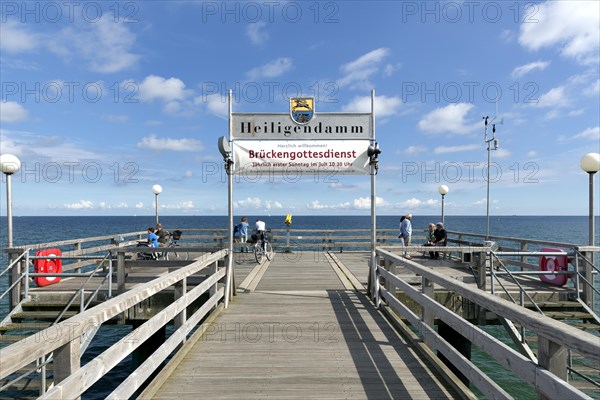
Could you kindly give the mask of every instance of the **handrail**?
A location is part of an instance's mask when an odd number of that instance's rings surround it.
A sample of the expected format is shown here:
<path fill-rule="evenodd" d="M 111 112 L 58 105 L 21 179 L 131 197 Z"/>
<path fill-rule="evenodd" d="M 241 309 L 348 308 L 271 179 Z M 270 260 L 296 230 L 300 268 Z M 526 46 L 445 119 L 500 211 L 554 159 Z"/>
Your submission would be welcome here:
<path fill-rule="evenodd" d="M 401 265 L 427 280 L 450 290 L 490 311 L 516 322 L 537 333 L 539 337 L 574 351 L 595 362 L 600 362 L 600 344 L 596 336 L 583 332 L 566 324 L 558 324 L 551 318 L 523 308 L 456 280 L 439 275 L 435 271 L 383 249 L 376 249 L 377 254 L 387 262 Z M 471 342 L 487 352 L 501 364 L 510 369 L 538 390 L 550 397 L 588 398 L 584 393 L 569 385 L 542 366 L 536 364 L 513 349 L 487 334 L 474 325 L 456 315 L 445 307 L 379 265 L 376 270 L 377 274 L 394 287 L 398 287 L 413 300 L 445 322 Z M 445 341 L 424 321 L 413 313 L 397 299 L 393 292 L 388 291 L 384 285 L 376 285 L 378 294 L 390 308 L 406 317 L 414 327 L 424 335 L 426 344 L 435 346 L 439 350 L 449 359 L 466 369 L 460 369 L 465 375 L 474 379 L 473 383 L 490 396 L 501 396 L 491 382 L 486 381 L 479 373 L 458 356 L 453 355 L 453 351 Z"/>
<path fill-rule="evenodd" d="M 9 271 L 24 257 L 27 252 L 28 254 L 29 249 L 27 249 L 22 253 L 0 273 L 0 277 Z"/>
<path fill-rule="evenodd" d="M 498 255 L 493 251 L 489 253 L 498 260 L 500 264 L 506 272 L 511 279 L 513 283 L 517 285 L 520 293 L 525 295 L 530 301 L 536 309 L 540 314 L 545 315 L 534 300 L 518 281 L 508 268 L 504 264 Z M 501 282 L 495 275 L 493 270 L 495 269 L 491 265 L 490 270 L 491 276 L 497 280 L 497 281 L 514 304 L 518 304 L 509 293 Z"/>
<path fill-rule="evenodd" d="M 159 277 L 151 281 L 137 286 L 119 296 L 113 297 L 102 304 L 87 310 L 55 325 L 54 330 L 61 328 L 63 332 L 69 332 L 69 335 L 59 335 L 56 340 L 39 343 L 32 341 L 23 340 L 7 347 L 2 350 L 3 362 L 0 366 L 0 378 L 3 378 L 41 357 L 65 345 L 84 334 L 86 329 L 91 325 L 100 325 L 121 313 L 125 310 L 136 305 L 153 295 L 169 287 L 228 255 L 225 249 L 192 262 L 187 266 Z M 42 336 L 50 327 L 41 332 Z"/>

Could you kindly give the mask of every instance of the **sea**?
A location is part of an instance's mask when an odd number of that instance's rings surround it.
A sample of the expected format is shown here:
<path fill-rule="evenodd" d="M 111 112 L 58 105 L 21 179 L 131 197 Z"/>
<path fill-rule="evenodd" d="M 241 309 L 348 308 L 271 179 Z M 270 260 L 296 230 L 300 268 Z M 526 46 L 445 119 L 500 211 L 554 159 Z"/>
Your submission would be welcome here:
<path fill-rule="evenodd" d="M 144 231 L 155 223 L 155 215 L 140 216 L 13 216 L 13 243 L 15 247 L 54 241 Z M 490 235 L 585 245 L 589 244 L 589 218 L 585 216 L 490 216 Z M 291 229 L 347 230 L 371 228 L 371 216 L 312 216 L 293 215 Z M 537 399 L 537 394 L 509 373 L 497 368 L 497 364 L 473 348 L 473 360 L 482 364 L 482 369 L 493 374 L 496 381 L 507 383 L 512 395 L 520 399 Z M 166 229 L 202 229 L 227 228 L 228 216 L 160 216 L 160 221 Z M 101 399 L 107 396 L 131 370 L 129 357 L 84 395 L 83 399 Z M 444 218 L 446 230 L 485 235 L 487 223 L 486 216 L 457 216 L 449 215 Z M 103 328 L 82 360 L 83 364 L 102 352 L 108 345 L 129 333 L 129 328 L 118 327 Z M 285 215 L 246 215 L 251 222 L 260 217 L 268 227 L 275 229 L 285 229 Z M 419 235 L 419 231 L 425 231 L 429 223 L 438 223 L 441 216 L 412 215 L 413 235 Z M 388 215 L 376 218 L 377 229 L 399 229 L 399 216 Z M 7 217 L 0 217 L 0 233 L 2 251 L 7 244 Z M 0 319 L 8 315 L 7 299 L 1 299 L 0 304 Z M 600 217 L 595 218 L 595 244 L 599 246 L 600 234 Z M 0 277 L 0 294 L 7 288 L 7 275 Z M 1 253 L 0 272 L 7 266 L 6 253 Z M 243 215 L 235 215 L 233 221 L 239 221 Z"/>

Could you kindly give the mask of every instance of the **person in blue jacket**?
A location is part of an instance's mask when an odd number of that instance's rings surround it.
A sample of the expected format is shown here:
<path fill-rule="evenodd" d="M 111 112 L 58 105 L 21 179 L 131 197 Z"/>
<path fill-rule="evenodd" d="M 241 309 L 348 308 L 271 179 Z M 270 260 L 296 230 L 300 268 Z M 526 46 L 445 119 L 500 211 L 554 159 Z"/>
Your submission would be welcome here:
<path fill-rule="evenodd" d="M 155 230 L 153 227 L 149 227 L 148 230 L 148 242 L 151 246 L 151 247 L 155 248 L 159 247 L 158 241 L 158 237 L 155 233 L 154 234 Z"/>

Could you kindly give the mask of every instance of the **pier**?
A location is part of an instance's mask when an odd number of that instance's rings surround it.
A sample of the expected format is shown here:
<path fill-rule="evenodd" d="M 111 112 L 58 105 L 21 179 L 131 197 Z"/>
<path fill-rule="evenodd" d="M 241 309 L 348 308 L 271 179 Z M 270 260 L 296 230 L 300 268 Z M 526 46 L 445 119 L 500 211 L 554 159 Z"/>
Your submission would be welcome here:
<path fill-rule="evenodd" d="M 10 290 L 5 296 L 13 307 L 0 326 L 0 398 L 85 398 L 85 393 L 130 355 L 135 359 L 130 374 L 106 396 L 113 399 L 131 398 L 333 398 L 386 399 L 425 398 L 517 398 L 512 389 L 500 383 L 471 358 L 476 350 L 516 376 L 537 398 L 574 399 L 600 398 L 600 322 L 593 306 L 598 289 L 592 285 L 599 270 L 588 261 L 598 247 L 495 237 L 485 243 L 478 235 L 449 231 L 449 246 L 434 248 L 441 253 L 440 259 L 429 259 L 430 247 L 409 246 L 412 259 L 403 258 L 404 248 L 398 246 L 395 231 L 377 231 L 376 269 L 370 268 L 369 231 L 274 231 L 275 256 L 259 265 L 249 253 L 226 250 L 224 230 L 187 230 L 178 251 L 190 252 L 190 261 L 156 260 L 137 261 L 135 244 L 142 232 L 35 245 L 9 249 L 11 264 L 1 272 L 12 275 Z M 37 249 L 62 246 L 65 259 L 62 282 L 41 288 L 32 284 L 31 260 Z M 539 281 L 539 247 L 561 247 L 570 260 L 569 283 L 561 288 Z M 115 335 L 109 347 L 85 362 L 81 361 L 103 326 L 130 327 L 123 335 Z"/>

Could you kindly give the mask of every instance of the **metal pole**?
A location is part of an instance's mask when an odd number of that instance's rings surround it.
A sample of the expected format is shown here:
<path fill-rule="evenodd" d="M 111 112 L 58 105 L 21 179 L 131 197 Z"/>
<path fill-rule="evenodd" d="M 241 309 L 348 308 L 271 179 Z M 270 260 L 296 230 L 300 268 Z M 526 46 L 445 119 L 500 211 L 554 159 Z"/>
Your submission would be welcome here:
<path fill-rule="evenodd" d="M 371 181 L 371 267 L 373 291 L 373 298 L 375 302 L 375 306 L 379 308 L 379 292 L 377 274 L 376 269 L 377 269 L 376 246 L 376 169 L 374 163 L 371 163 L 370 169 Z M 371 135 L 372 145 L 375 146 L 375 123 L 374 112 L 375 90 L 372 90 L 371 95 L 371 129 L 372 127 Z"/>
<path fill-rule="evenodd" d="M 13 241 L 12 210 L 12 204 L 11 181 L 11 174 L 6 174 L 7 198 L 7 230 L 8 236 L 7 247 L 11 249 L 13 245 Z"/>
<path fill-rule="evenodd" d="M 486 209 L 486 240 L 489 240 L 490 224 L 490 204 L 489 206 L 490 200 L 490 170 L 491 156 L 491 152 L 490 141 L 487 141 L 487 153 L 488 151 L 487 160 L 487 186 Z"/>
<path fill-rule="evenodd" d="M 445 195 L 442 194 L 441 217 L 442 224 L 444 224 L 444 203 Z"/>
<path fill-rule="evenodd" d="M 594 209 L 594 173 L 589 172 L 589 245 L 594 247 L 595 243 L 595 232 Z M 586 271 L 590 271 L 589 275 L 592 285 L 594 285 L 595 276 L 591 272 L 593 268 L 595 261 L 595 252 L 590 250 L 590 266 L 586 265 Z M 592 310 L 595 310 L 594 294 L 593 290 L 589 290 L 586 296 L 586 300 L 587 304 L 591 305 Z M 588 276 L 588 273 L 585 274 Z"/>
<path fill-rule="evenodd" d="M 589 243 L 590 247 L 595 245 L 595 236 L 594 205 L 594 173 L 589 173 Z M 592 251 L 592 256 L 594 254 Z"/>
<path fill-rule="evenodd" d="M 158 211 L 158 194 L 155 194 L 155 212 L 156 224 L 157 226 L 159 222 Z"/>
<path fill-rule="evenodd" d="M 230 297 L 232 290 L 233 276 L 232 278 L 233 268 L 233 192 L 233 180 L 232 173 L 233 163 L 231 159 L 226 159 L 225 164 L 226 171 L 228 178 L 228 250 L 229 254 L 227 259 L 226 274 L 224 307 L 228 308 Z M 231 138 L 232 130 L 232 91 L 229 89 L 229 138 Z"/>

